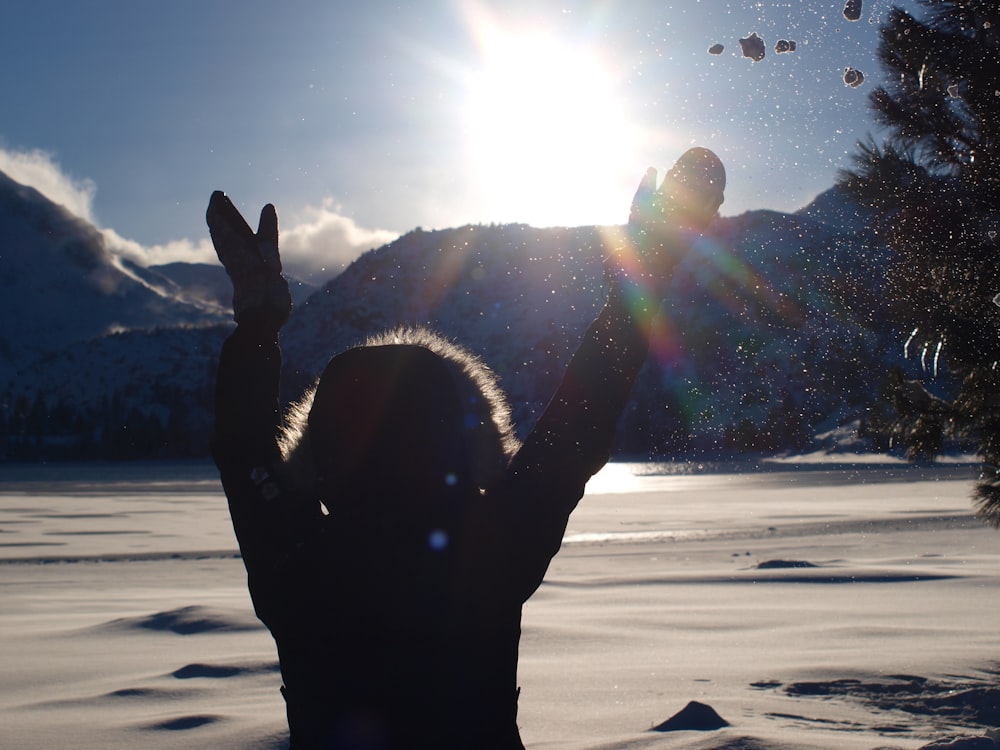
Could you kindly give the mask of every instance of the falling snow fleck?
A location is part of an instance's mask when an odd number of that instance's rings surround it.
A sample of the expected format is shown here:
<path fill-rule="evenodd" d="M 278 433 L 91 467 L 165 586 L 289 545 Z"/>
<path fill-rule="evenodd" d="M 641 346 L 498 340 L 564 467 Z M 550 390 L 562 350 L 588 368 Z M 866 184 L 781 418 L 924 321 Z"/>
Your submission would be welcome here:
<path fill-rule="evenodd" d="M 725 46 L 717 42 L 708 49 L 708 53 L 714 55 L 720 55 L 724 52 Z"/>
<path fill-rule="evenodd" d="M 765 58 L 765 42 L 755 31 L 746 38 L 741 38 L 739 42 L 741 46 L 743 56 L 752 59 L 755 63 Z"/>
<path fill-rule="evenodd" d="M 864 75 L 861 71 L 851 67 L 845 69 L 843 76 L 844 84 L 853 88 L 857 88 L 863 84 L 864 80 Z"/>
<path fill-rule="evenodd" d="M 950 97 L 955 98 L 960 98 L 960 88 L 957 83 L 953 83 L 947 87 L 947 91 Z"/>
<path fill-rule="evenodd" d="M 843 15 L 846 20 L 854 22 L 859 20 L 862 15 L 862 0 L 847 0 L 843 10 Z"/>

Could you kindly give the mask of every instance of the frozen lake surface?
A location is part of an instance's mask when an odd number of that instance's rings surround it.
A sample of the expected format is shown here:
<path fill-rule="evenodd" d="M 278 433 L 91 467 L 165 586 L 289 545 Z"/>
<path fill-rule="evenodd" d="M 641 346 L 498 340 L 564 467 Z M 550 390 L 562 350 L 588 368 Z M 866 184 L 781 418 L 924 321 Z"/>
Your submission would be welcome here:
<path fill-rule="evenodd" d="M 974 519 L 969 499 L 975 466 L 808 466 L 770 463 L 765 471 L 741 472 L 735 468 L 613 463 L 592 480 L 542 587 L 525 607 L 520 667 L 522 734 L 529 748 L 919 748 L 941 738 L 980 736 L 999 723 L 996 623 L 1000 612 L 1000 535 Z M 272 641 L 253 616 L 221 488 L 210 464 L 178 464 L 0 467 L 0 654 L 7 678 L 0 684 L 0 746 L 27 748 L 281 747 L 286 733 Z M 692 700 L 710 705 L 731 725 L 715 731 L 650 732 Z"/>

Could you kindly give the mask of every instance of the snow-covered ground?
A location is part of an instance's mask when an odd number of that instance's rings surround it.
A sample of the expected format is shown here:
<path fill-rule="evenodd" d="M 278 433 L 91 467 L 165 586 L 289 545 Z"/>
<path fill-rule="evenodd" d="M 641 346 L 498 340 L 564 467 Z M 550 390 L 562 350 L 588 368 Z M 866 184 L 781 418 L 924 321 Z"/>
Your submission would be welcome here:
<path fill-rule="evenodd" d="M 985 733 L 1000 724 L 1000 534 L 974 520 L 968 498 L 975 467 L 956 464 L 925 468 L 900 465 L 817 466 L 798 463 L 750 473 L 674 473 L 674 467 L 613 464 L 593 479 L 541 588 L 525 608 L 521 649 L 519 722 L 528 748 L 660 748 L 750 750 L 992 747 Z M 207 464 L 0 467 L 0 746 L 23 748 L 278 748 L 284 740 L 284 716 L 273 644 L 253 616 L 218 480 Z M 716 730 L 652 731 L 692 701 L 708 705 L 730 725 Z"/>

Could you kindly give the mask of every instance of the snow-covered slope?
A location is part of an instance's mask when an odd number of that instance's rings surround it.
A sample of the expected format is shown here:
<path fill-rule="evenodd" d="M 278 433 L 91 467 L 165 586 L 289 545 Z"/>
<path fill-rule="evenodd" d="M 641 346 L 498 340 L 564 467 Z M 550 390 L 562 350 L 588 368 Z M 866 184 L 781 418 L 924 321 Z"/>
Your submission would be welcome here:
<path fill-rule="evenodd" d="M 622 423 L 620 449 L 633 455 L 801 448 L 818 432 L 866 416 L 888 368 L 901 362 L 902 338 L 879 314 L 884 255 L 844 195 L 832 190 L 795 215 L 761 210 L 718 220 L 681 267 L 665 305 L 664 323 Z M 147 268 L 123 265 L 108 253 L 96 231 L 22 186 L 0 179 L 0 363 L 17 372 L 5 390 L 6 410 L 0 414 L 7 445 L 25 446 L 28 434 L 84 433 L 100 447 L 116 434 L 118 455 L 198 452 L 208 425 L 215 357 L 229 324 L 204 325 L 227 317 L 228 283 L 220 267 L 175 265 Z M 286 398 L 294 398 L 334 354 L 376 332 L 399 325 L 426 325 L 478 352 L 501 376 L 522 431 L 529 428 L 551 395 L 580 336 L 604 302 L 602 265 L 609 229 L 596 227 L 538 229 L 516 224 L 413 232 L 366 254 L 296 307 L 283 335 Z M 101 335 L 116 329 L 129 329 L 126 335 Z"/>
<path fill-rule="evenodd" d="M 320 372 L 330 356 L 374 333 L 397 326 L 427 326 L 482 355 L 500 375 L 517 409 L 529 413 L 535 412 L 558 382 L 561 367 L 586 324 L 595 316 L 602 299 L 602 246 L 598 228 L 537 229 L 522 225 L 473 226 L 437 231 L 415 231 L 360 258 L 295 311 L 283 334 L 283 345 L 292 370 L 313 374 Z"/>
<path fill-rule="evenodd" d="M 806 206 L 796 212 L 796 216 L 812 220 L 842 231 L 853 232 L 863 232 L 869 228 L 874 219 L 874 214 L 871 209 L 860 206 L 856 201 L 852 199 L 846 188 L 836 186 L 821 193 Z"/>
<path fill-rule="evenodd" d="M 118 261 L 108 250 L 100 233 L 92 226 L 74 216 L 33 189 L 19 184 L 0 172 L 0 375 L 7 376 L 42 355 L 112 331 L 201 324 L 222 319 L 217 309 L 187 301 L 155 287 Z"/>
<path fill-rule="evenodd" d="M 212 312 L 225 320 L 231 316 L 232 288 L 229 278 L 221 264 L 175 262 L 144 267 L 123 259 L 122 266 L 151 286 L 167 295 Z M 297 279 L 289 279 L 290 290 L 294 304 L 301 304 L 318 288 L 314 285 Z"/>
<path fill-rule="evenodd" d="M 651 451 L 773 449 L 803 445 L 818 427 L 859 415 L 875 396 L 888 362 L 898 356 L 891 331 L 881 331 L 874 316 L 880 283 L 879 256 L 858 233 L 808 217 L 761 211 L 718 221 L 682 267 L 666 306 L 666 326 L 637 388 L 635 401 L 624 421 L 622 448 L 639 452 Z M 523 430 L 528 428 L 551 394 L 579 336 L 603 303 L 601 263 L 604 253 L 601 228 L 541 229 L 512 225 L 411 233 L 359 259 L 294 313 L 283 339 L 289 365 L 289 381 L 301 386 L 305 375 L 317 374 L 332 354 L 376 331 L 397 325 L 426 325 L 473 348 L 500 374 Z"/>

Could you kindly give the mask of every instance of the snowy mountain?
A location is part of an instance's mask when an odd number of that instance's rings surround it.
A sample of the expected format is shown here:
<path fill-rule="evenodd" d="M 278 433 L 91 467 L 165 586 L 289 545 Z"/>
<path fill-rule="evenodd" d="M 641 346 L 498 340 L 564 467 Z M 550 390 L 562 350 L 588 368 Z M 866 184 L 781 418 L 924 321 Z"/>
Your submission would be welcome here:
<path fill-rule="evenodd" d="M 63 349 L 73 343 L 121 330 L 148 329 L 161 326 L 199 325 L 224 319 L 217 306 L 206 305 L 175 295 L 148 282 L 110 253 L 101 234 L 93 227 L 51 202 L 34 189 L 18 184 L 0 172 L 0 377 L 7 377 L 40 356 Z"/>
<path fill-rule="evenodd" d="M 879 255 L 855 232 L 809 217 L 760 211 L 718 221 L 681 268 L 666 306 L 667 330 L 642 376 L 624 425 L 621 449 L 637 452 L 772 450 L 805 444 L 818 428 L 863 414 L 868 403 L 876 398 L 881 376 L 897 353 L 891 332 L 879 331 L 872 302 L 878 299 Z M 498 372 L 512 399 L 518 424 L 526 431 L 551 394 L 581 334 L 603 302 L 601 228 L 545 229 L 513 225 L 413 232 L 362 257 L 295 312 L 283 336 L 289 382 L 298 387 L 334 354 L 372 332 L 397 325 L 426 325 L 470 347 Z"/>
<path fill-rule="evenodd" d="M 144 267 L 124 259 L 121 264 L 129 271 L 152 287 L 172 297 L 212 311 L 227 321 L 231 316 L 232 286 L 224 268 L 219 264 L 177 262 Z M 301 304 L 318 288 L 314 285 L 297 279 L 289 279 L 290 290 L 294 304 Z"/>
<path fill-rule="evenodd" d="M 130 394 L 162 407 L 163 398 L 147 398 L 145 391 L 157 391 L 163 396 L 177 389 L 205 389 L 212 369 L 197 362 L 191 342 L 214 335 L 212 351 L 223 334 L 218 324 L 230 317 L 227 308 L 152 271 L 129 264 L 110 252 L 100 231 L 33 190 L 0 174 L 0 384 L 6 382 L 0 420 L 6 447 L 24 440 L 31 431 L 36 442 L 57 432 L 70 433 L 74 443 L 102 432 L 96 425 L 103 417 L 120 413 L 116 430 L 127 428 L 126 409 Z M 143 407 L 147 415 L 157 407 Z M 168 342 L 171 336 L 186 343 Z M 204 417 L 198 429 L 205 430 Z"/>
<path fill-rule="evenodd" d="M 811 203 L 795 212 L 796 216 L 814 221 L 843 231 L 861 233 L 869 229 L 874 219 L 874 212 L 869 208 L 863 207 L 853 200 L 845 188 L 837 186 L 829 189 L 817 196 Z"/>
<path fill-rule="evenodd" d="M 770 451 L 804 447 L 816 433 L 869 414 L 887 368 L 900 362 L 902 344 L 898 332 L 886 329 L 878 308 L 885 251 L 876 246 L 844 195 L 832 190 L 795 215 L 760 210 L 717 221 L 681 267 L 665 306 L 665 324 L 622 423 L 620 450 L 636 456 Z M 228 331 L 228 282 L 221 267 L 178 264 L 147 269 L 122 263 L 108 253 L 98 232 L 27 189 L 0 179 L 0 304 L 7 305 L 0 330 L 8 382 L 0 424 L 8 455 L 139 456 L 204 454 L 209 423 L 213 376 L 219 345 Z M 519 427 L 527 431 L 551 395 L 580 336 L 603 303 L 604 228 L 594 227 L 540 229 L 515 224 L 413 232 L 366 254 L 296 307 L 283 333 L 285 398 L 294 398 L 334 354 L 374 333 L 398 325 L 426 325 L 478 352 L 497 372 L 511 397 Z"/>
<path fill-rule="evenodd" d="M 329 357 L 371 334 L 397 326 L 427 326 L 481 354 L 499 374 L 519 411 L 530 414 L 543 406 L 554 387 L 580 333 L 597 312 L 602 300 L 602 251 L 598 227 L 539 229 L 522 225 L 472 226 L 436 231 L 416 231 L 364 255 L 296 310 L 283 334 L 283 345 L 289 365 L 289 382 L 300 384 L 299 372 L 311 375 L 321 371 Z"/>

